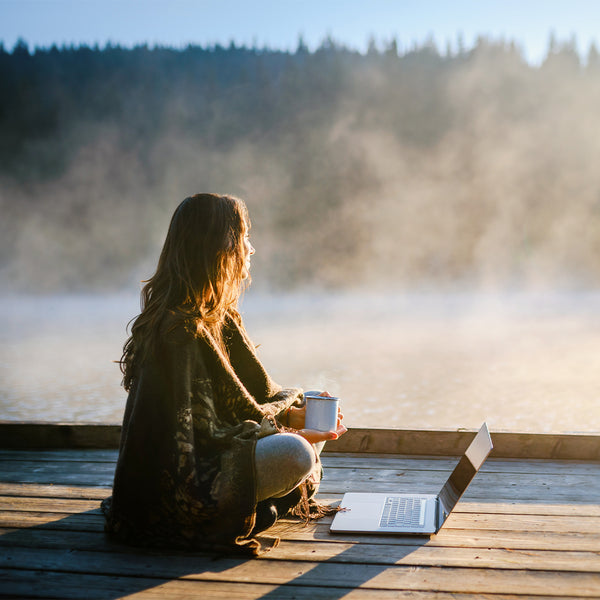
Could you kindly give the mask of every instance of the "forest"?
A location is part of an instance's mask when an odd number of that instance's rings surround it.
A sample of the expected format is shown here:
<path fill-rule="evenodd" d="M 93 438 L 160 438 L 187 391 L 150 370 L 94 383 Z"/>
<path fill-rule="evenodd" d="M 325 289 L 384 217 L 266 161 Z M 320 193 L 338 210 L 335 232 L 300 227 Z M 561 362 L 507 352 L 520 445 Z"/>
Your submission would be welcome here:
<path fill-rule="evenodd" d="M 140 280 L 151 277 L 172 210 L 184 197 L 203 190 L 230 193 L 246 199 L 253 222 L 254 286 L 275 290 L 366 288 L 376 290 L 428 288 L 511 289 L 579 289 L 600 286 L 600 56 L 594 45 L 580 55 L 575 40 L 559 41 L 550 35 L 546 57 L 540 65 L 529 65 L 517 42 L 480 37 L 470 49 L 460 44 L 442 51 L 429 41 L 401 51 L 397 40 L 371 44 L 364 54 L 327 39 L 310 51 L 300 37 L 295 51 L 229 46 L 148 47 L 54 47 L 30 49 L 22 39 L 10 50 L 0 45 L 0 281 L 4 292 L 54 293 L 137 289 Z"/>

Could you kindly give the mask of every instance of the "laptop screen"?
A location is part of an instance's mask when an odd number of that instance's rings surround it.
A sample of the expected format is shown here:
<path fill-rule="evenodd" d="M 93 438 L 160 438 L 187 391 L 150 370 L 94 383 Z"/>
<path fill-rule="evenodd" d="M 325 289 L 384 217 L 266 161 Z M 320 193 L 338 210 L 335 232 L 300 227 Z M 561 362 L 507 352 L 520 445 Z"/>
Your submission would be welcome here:
<path fill-rule="evenodd" d="M 493 447 L 486 423 L 484 423 L 462 457 L 440 492 L 438 497 L 440 501 L 442 510 L 444 514 L 442 518 L 444 520 L 454 507 L 491 451 Z"/>

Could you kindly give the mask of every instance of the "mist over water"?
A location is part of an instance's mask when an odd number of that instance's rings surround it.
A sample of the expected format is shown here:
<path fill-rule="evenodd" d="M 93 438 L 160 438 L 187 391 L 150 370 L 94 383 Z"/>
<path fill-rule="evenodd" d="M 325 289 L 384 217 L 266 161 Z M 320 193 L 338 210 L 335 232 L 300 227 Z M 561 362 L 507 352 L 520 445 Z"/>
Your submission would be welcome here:
<path fill-rule="evenodd" d="M 474 48 L 445 56 L 427 44 L 399 56 L 395 47 L 363 56 L 327 42 L 314 54 L 300 49 L 294 54 L 234 48 L 172 50 L 160 49 L 51 51 L 0 53 L 0 67 L 8 63 L 5 113 L 20 115 L 21 128 L 3 121 L 0 145 L 0 281 L 5 291 L 49 293 L 129 290 L 151 273 L 172 211 L 183 198 L 198 191 L 234 193 L 249 203 L 262 278 L 255 283 L 268 289 L 301 291 L 309 286 L 331 289 L 495 289 L 596 289 L 600 284 L 600 143 L 600 57 L 593 48 L 584 62 L 572 45 L 553 42 L 541 67 L 528 66 L 514 44 L 481 39 Z M 45 91 L 46 112 L 40 112 L 35 84 Z M 113 88 L 106 85 L 106 72 L 112 75 Z"/>
<path fill-rule="evenodd" d="M 248 291 L 242 306 L 246 326 L 268 371 L 281 385 L 326 390 L 341 397 L 346 423 L 353 427 L 388 427 L 450 429 L 478 427 L 485 419 L 493 430 L 552 432 L 600 432 L 600 294 L 591 294 L 393 294 L 328 294 L 265 295 Z M 124 325 L 138 310 L 137 296 L 24 297 L 1 301 L 0 416 L 12 420 L 121 422 L 126 397 L 116 363 L 125 337 Z"/>
<path fill-rule="evenodd" d="M 139 281 L 152 275 L 171 214 L 182 198 L 199 191 L 231 192 L 247 200 L 252 219 L 253 285 L 243 302 L 246 325 L 269 371 L 280 384 L 325 389 L 340 396 L 349 426 L 475 428 L 486 418 L 493 429 L 536 431 L 599 431 L 600 369 L 600 150 L 600 58 L 591 50 L 584 62 L 570 45 L 554 44 L 541 67 L 528 66 L 514 45 L 481 39 L 474 48 L 445 56 L 427 45 L 401 55 L 392 47 L 362 56 L 328 42 L 316 52 L 279 53 L 252 49 L 115 49 L 0 53 L 1 112 L 21 117 L 0 122 L 0 374 L 0 418 L 121 422 L 125 399 L 118 368 L 127 322 L 139 312 Z"/>
<path fill-rule="evenodd" d="M 137 313 L 139 302 L 135 296 L 66 295 L 5 297 L 0 300 L 0 418 L 14 420 L 121 422 L 124 406 L 118 366 L 112 361 L 120 360 L 126 322 Z"/>

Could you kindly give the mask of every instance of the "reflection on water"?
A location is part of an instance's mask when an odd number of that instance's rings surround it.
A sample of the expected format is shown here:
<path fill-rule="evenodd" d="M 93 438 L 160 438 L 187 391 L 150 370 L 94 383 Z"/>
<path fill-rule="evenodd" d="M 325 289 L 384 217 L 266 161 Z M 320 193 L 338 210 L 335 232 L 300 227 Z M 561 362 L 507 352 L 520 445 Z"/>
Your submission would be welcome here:
<path fill-rule="evenodd" d="M 295 296 L 261 296 L 249 291 L 242 306 L 247 327 L 269 372 L 282 384 L 325 389 L 341 397 L 348 426 L 456 429 L 460 427 L 477 428 L 485 418 L 494 430 L 600 432 L 600 294 L 490 296 L 462 294 Z M 138 298 L 130 296 L 23 298 L 0 299 L 0 419 L 18 420 L 120 422 L 125 400 L 117 364 L 125 334 L 124 326 L 138 311 Z"/>

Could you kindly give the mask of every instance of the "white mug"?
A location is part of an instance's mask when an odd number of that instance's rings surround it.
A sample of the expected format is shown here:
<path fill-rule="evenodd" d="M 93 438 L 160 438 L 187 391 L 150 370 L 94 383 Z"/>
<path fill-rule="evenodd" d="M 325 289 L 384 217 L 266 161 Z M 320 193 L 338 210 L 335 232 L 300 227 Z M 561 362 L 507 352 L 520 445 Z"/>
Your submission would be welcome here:
<path fill-rule="evenodd" d="M 335 397 L 314 395 L 305 395 L 306 401 L 306 405 L 305 428 L 320 431 L 335 431 L 337 428 L 339 398 Z"/>

